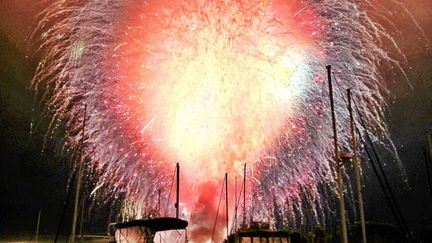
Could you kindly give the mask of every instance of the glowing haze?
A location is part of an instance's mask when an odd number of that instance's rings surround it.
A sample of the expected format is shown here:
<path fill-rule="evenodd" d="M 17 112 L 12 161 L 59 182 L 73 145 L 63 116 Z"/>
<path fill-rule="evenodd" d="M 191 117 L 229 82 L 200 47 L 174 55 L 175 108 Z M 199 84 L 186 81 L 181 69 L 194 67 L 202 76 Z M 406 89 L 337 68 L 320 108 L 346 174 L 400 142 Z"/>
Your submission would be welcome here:
<path fill-rule="evenodd" d="M 122 77 L 112 88 L 115 97 L 120 100 L 122 121 L 128 128 L 128 133 L 136 134 L 138 146 L 156 153 L 163 161 L 181 161 L 184 169 L 192 172 L 193 181 L 199 184 L 210 179 L 220 179 L 223 172 L 242 168 L 244 162 L 257 160 L 276 146 L 278 137 L 288 131 L 285 126 L 288 120 L 295 118 L 302 94 L 311 81 L 306 58 L 309 54 L 318 55 L 313 45 L 313 37 L 318 38 L 318 34 L 309 24 L 319 22 L 311 18 L 312 13 L 308 10 L 297 19 L 291 19 L 303 6 L 290 3 L 273 3 L 257 1 L 239 2 L 228 2 L 220 1 L 195 3 L 166 1 L 151 1 L 132 8 L 124 21 L 128 28 L 119 32 L 120 45 L 113 50 L 116 76 Z M 308 26 L 304 29 L 298 29 L 300 21 Z M 283 22 L 277 21 L 276 16 Z"/>
<path fill-rule="evenodd" d="M 210 240 L 224 174 L 228 171 L 230 179 L 230 213 L 233 209 L 234 176 L 241 178 L 244 163 L 248 164 L 247 200 L 248 210 L 247 220 L 263 220 L 275 225 L 294 226 L 298 223 L 324 220 L 332 213 L 327 211 L 327 195 L 333 195 L 334 172 L 330 165 L 332 133 L 329 127 L 327 90 L 324 65 L 332 64 L 337 76 L 336 104 L 341 127 L 346 126 L 347 114 L 343 98 L 347 87 L 353 88 L 361 111 L 372 126 L 382 134 L 377 138 L 387 140 L 386 128 L 382 118 L 384 104 L 381 92 L 386 90 L 378 71 L 378 64 L 385 60 L 390 67 L 399 68 L 399 62 L 388 55 L 390 50 L 403 58 L 391 37 L 371 19 L 365 9 L 380 9 L 369 2 L 343 1 L 234 0 L 216 1 L 151 1 L 135 0 L 123 1 L 95 0 L 83 1 L 59 0 L 49 4 L 37 21 L 38 25 L 32 37 L 42 58 L 34 80 L 35 90 L 48 88 L 45 94 L 48 110 L 53 116 L 52 129 L 63 124 L 67 129 L 67 145 L 79 145 L 84 103 L 88 107 L 85 143 L 86 155 L 98 181 L 92 195 L 98 200 L 121 196 L 124 200 L 124 218 L 146 217 L 158 208 L 158 190 L 162 189 L 162 205 L 169 205 L 167 213 L 172 215 L 173 195 L 169 196 L 175 162 L 179 162 L 182 169 L 182 217 L 190 220 L 190 236 L 195 243 Z M 218 224 L 214 240 L 220 241 L 225 237 L 222 225 Z M 341 144 L 346 145 L 348 129 L 341 129 Z M 219 222 L 226 216 L 220 213 Z M 384 42 L 390 48 L 382 49 Z"/>

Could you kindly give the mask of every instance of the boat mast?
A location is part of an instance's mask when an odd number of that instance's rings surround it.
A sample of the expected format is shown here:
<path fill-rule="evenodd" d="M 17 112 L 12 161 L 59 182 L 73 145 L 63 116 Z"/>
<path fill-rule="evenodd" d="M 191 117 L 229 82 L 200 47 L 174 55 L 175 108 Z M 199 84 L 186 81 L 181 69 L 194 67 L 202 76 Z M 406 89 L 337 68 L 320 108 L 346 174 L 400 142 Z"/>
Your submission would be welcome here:
<path fill-rule="evenodd" d="M 237 196 L 237 176 L 235 176 L 235 190 L 234 188 L 235 192 L 234 194 L 235 196 L 235 201 L 234 205 L 235 207 L 234 220 L 233 224 L 234 222 L 234 231 L 238 230 L 237 229 L 237 209 L 238 205 Z"/>
<path fill-rule="evenodd" d="M 354 171 L 357 195 L 358 205 L 359 209 L 361 226 L 362 234 L 362 242 L 367 243 L 366 227 L 365 222 L 365 218 L 363 198 L 362 191 L 361 179 L 360 170 L 361 165 L 360 163 L 360 159 L 358 155 L 358 150 L 355 133 L 355 126 L 353 114 L 352 109 L 351 90 L 347 89 L 348 104 L 348 108 L 350 116 L 350 122 L 351 136 L 354 155 L 353 159 Z"/>
<path fill-rule="evenodd" d="M 334 148 L 335 158 L 337 177 L 337 186 L 339 197 L 340 210 L 342 242 L 344 243 L 348 243 L 347 227 L 346 222 L 346 214 L 344 198 L 342 171 L 343 168 L 340 160 L 339 153 L 337 133 L 336 123 L 336 119 L 334 105 L 333 92 L 331 76 L 331 65 L 326 66 L 328 76 L 329 92 L 331 109 L 332 123 L 334 139 Z"/>
<path fill-rule="evenodd" d="M 175 205 L 176 211 L 176 218 L 179 218 L 179 197 L 180 189 L 179 191 L 180 175 L 180 170 L 179 163 L 177 163 L 176 166 L 176 201 Z"/>
<path fill-rule="evenodd" d="M 38 242 L 39 232 L 40 223 L 41 215 L 41 210 L 39 210 L 38 215 L 37 223 L 36 232 L 35 242 Z"/>
<path fill-rule="evenodd" d="M 243 187 L 243 228 L 246 224 L 246 195 L 245 197 L 246 193 L 246 162 L 244 165 L 244 170 Z"/>
<path fill-rule="evenodd" d="M 85 103 L 84 108 L 84 113 L 82 129 L 81 145 L 80 158 L 78 166 L 78 175 L 75 194 L 75 199 L 73 215 L 73 220 L 72 225 L 71 234 L 69 242 L 75 242 L 76 229 L 78 214 L 78 209 L 80 194 L 81 184 L 83 173 L 84 155 L 83 157 L 84 151 L 85 130 L 86 118 L 86 114 L 87 106 Z"/>
<path fill-rule="evenodd" d="M 227 239 L 229 235 L 229 216 L 228 212 L 229 214 L 228 205 L 228 175 L 229 174 L 225 173 L 225 188 L 226 196 L 225 194 L 226 203 L 226 207 L 225 205 L 226 211 L 226 227 Z"/>

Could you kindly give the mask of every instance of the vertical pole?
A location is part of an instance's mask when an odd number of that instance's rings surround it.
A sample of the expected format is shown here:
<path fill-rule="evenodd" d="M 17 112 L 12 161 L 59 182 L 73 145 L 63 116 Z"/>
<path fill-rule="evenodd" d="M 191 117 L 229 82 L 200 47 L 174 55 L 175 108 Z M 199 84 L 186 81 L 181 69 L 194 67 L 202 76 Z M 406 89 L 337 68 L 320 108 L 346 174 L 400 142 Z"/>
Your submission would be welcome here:
<path fill-rule="evenodd" d="M 161 215 L 161 189 L 159 189 L 158 192 L 158 213 L 160 217 Z"/>
<path fill-rule="evenodd" d="M 63 203 L 63 207 L 59 222 L 57 228 L 55 236 L 54 243 L 57 243 L 58 238 L 62 227 L 63 221 L 65 215 L 69 200 L 70 197 L 72 192 L 72 188 L 74 184 L 76 177 L 78 168 L 75 167 L 73 170 L 72 176 L 67 186 L 66 198 L 65 199 Z"/>
<path fill-rule="evenodd" d="M 78 208 L 80 195 L 81 183 L 83 172 L 84 155 L 83 157 L 84 149 L 84 143 L 85 135 L 84 137 L 86 118 L 86 113 L 87 105 L 85 105 L 84 108 L 84 114 L 82 130 L 81 147 L 81 157 L 78 166 L 78 175 L 76 187 L 75 197 L 75 201 L 73 215 L 73 220 L 72 225 L 71 234 L 69 242 L 75 242 L 76 228 L 77 221 L 78 215 Z"/>
<path fill-rule="evenodd" d="M 180 174 L 180 170 L 179 163 L 177 163 L 176 166 L 176 201 L 175 205 L 176 209 L 176 218 L 180 217 L 179 216 L 179 195 L 180 197 L 179 192 L 180 194 L 179 190 Z"/>
<path fill-rule="evenodd" d="M 432 181 L 430 172 L 429 161 L 427 155 L 426 149 L 424 147 L 423 149 L 424 157 L 426 170 L 428 183 L 431 199 L 432 199 Z"/>
<path fill-rule="evenodd" d="M 38 215 L 37 224 L 36 233 L 35 242 L 38 242 L 39 232 L 40 222 L 41 214 L 41 210 L 39 210 Z"/>
<path fill-rule="evenodd" d="M 340 210 L 341 218 L 341 237 L 343 243 L 348 243 L 347 227 L 346 222 L 346 214 L 344 198 L 343 182 L 342 173 L 342 165 L 339 156 L 338 140 L 337 135 L 336 121 L 334 105 L 333 92 L 331 76 L 331 65 L 326 66 L 327 70 L 329 87 L 330 101 L 331 107 L 332 123 L 334 139 L 334 147 L 337 177 L 337 185 L 339 197 Z"/>
<path fill-rule="evenodd" d="M 360 169 L 361 165 L 360 163 L 360 159 L 358 155 L 358 150 L 355 133 L 355 126 L 353 114 L 352 109 L 351 90 L 349 89 L 347 90 L 348 102 L 348 106 L 350 117 L 350 121 L 351 135 L 354 157 L 353 156 L 354 172 L 355 180 L 357 195 L 360 218 L 360 219 L 362 234 L 362 241 L 363 243 L 367 243 L 367 239 L 365 222 L 364 205 L 363 200 L 361 180 Z"/>
<path fill-rule="evenodd" d="M 235 204 L 234 202 L 235 207 L 234 220 L 234 232 L 238 231 L 237 230 L 237 209 L 238 205 L 237 198 L 237 176 L 235 176 Z"/>
<path fill-rule="evenodd" d="M 246 225 L 246 162 L 244 165 L 244 169 L 243 186 L 243 227 L 247 226 Z"/>
<path fill-rule="evenodd" d="M 225 188 L 226 196 L 225 194 L 226 203 L 225 207 L 226 211 L 226 228 L 227 238 L 228 240 L 229 232 L 229 212 L 228 208 L 229 204 L 228 203 L 228 175 L 229 174 L 225 173 Z"/>
<path fill-rule="evenodd" d="M 84 205 L 85 201 L 85 197 L 83 193 L 81 201 L 81 212 L 80 225 L 80 229 L 79 233 L 80 237 L 80 242 L 82 242 L 83 236 L 83 230 L 84 214 L 84 209 L 85 209 Z"/>

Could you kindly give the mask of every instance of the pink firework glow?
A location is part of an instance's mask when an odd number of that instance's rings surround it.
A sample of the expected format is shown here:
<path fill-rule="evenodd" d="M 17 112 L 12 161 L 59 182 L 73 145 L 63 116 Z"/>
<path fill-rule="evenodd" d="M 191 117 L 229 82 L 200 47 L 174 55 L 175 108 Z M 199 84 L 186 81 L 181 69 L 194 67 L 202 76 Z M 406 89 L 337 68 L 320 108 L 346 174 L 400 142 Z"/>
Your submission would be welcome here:
<path fill-rule="evenodd" d="M 327 211 L 328 195 L 334 195 L 334 171 L 331 166 L 332 136 L 328 114 L 329 108 L 324 66 L 331 63 L 336 71 L 338 89 L 335 95 L 340 128 L 345 126 L 348 117 L 343 99 L 345 88 L 354 88 L 361 112 L 380 135 L 375 138 L 388 142 L 387 128 L 382 118 L 385 105 L 382 94 L 387 89 L 378 71 L 380 61 L 385 61 L 390 66 L 402 70 L 398 60 L 387 55 L 390 50 L 403 60 L 403 55 L 391 37 L 369 17 L 367 10 L 374 6 L 370 1 L 362 4 L 352 0 L 334 1 L 242 0 L 198 1 L 91 0 L 85 1 L 53 0 L 39 17 L 37 28 L 32 37 L 36 42 L 38 54 L 43 56 L 33 82 L 36 90 L 48 88 L 46 99 L 49 112 L 53 115 L 51 128 L 66 125 L 68 146 L 78 146 L 81 138 L 82 108 L 85 103 L 88 107 L 85 143 L 85 155 L 96 172 L 97 183 L 92 194 L 97 200 L 121 196 L 125 198 L 122 213 L 125 218 L 147 217 L 158 207 L 158 191 L 162 190 L 162 205 L 170 205 L 171 178 L 175 163 L 179 162 L 182 168 L 181 217 L 190 220 L 189 236 L 196 242 L 204 242 L 210 239 L 224 173 L 229 173 L 230 213 L 234 210 L 234 177 L 242 178 L 243 164 L 248 163 L 247 199 L 248 221 L 255 220 L 290 225 L 307 221 L 321 221 L 332 214 Z M 222 225 L 218 225 L 214 241 L 220 241 L 225 237 Z M 341 145 L 347 147 L 348 128 L 341 131 Z M 168 214 L 172 214 L 173 207 L 168 207 Z M 388 48 L 383 48 L 383 43 L 388 43 Z"/>

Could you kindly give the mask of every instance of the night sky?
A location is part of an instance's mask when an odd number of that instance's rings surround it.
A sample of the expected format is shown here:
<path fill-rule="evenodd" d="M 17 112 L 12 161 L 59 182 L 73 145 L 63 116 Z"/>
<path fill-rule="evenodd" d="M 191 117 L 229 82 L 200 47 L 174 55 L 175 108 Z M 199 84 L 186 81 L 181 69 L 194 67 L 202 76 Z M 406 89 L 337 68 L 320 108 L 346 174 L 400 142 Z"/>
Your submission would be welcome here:
<path fill-rule="evenodd" d="M 24 232 L 30 236 L 36 227 L 38 211 L 42 210 L 41 231 L 45 233 L 55 232 L 62 207 L 67 181 L 70 175 L 71 161 L 69 154 L 62 152 L 63 142 L 61 129 L 51 139 L 45 139 L 49 118 L 44 115 L 44 108 L 30 86 L 32 77 L 38 62 L 38 57 L 32 57 L 26 49 L 25 35 L 29 33 L 28 27 L 31 23 L 31 17 L 38 11 L 37 5 L 29 1 L 0 0 L 0 239 Z M 419 30 L 413 27 L 407 15 L 392 19 L 397 29 L 389 29 L 408 57 L 409 62 L 406 66 L 408 77 L 414 88 L 410 88 L 402 74 L 388 72 L 383 75 L 396 81 L 388 84 L 392 92 L 388 98 L 387 120 L 390 128 L 390 132 L 404 166 L 406 175 L 394 165 L 391 158 L 383 154 L 387 166 L 385 168 L 405 217 L 412 231 L 418 233 L 427 225 L 432 223 L 432 199 L 427 183 L 426 172 L 422 148 L 427 146 L 425 134 L 432 126 L 432 53 L 425 46 L 425 42 L 420 37 Z M 370 166 L 365 166 L 366 220 L 372 221 L 395 223 Z M 404 0 L 431 41 L 432 38 L 432 2 L 427 0 L 419 1 Z M 100 232 L 105 230 L 110 211 L 107 207 L 94 206 L 88 214 L 93 216 L 87 223 L 86 230 Z M 69 229 L 70 213 L 66 216 L 66 230 Z M 32 121 L 35 125 L 34 132 L 30 134 Z"/>

